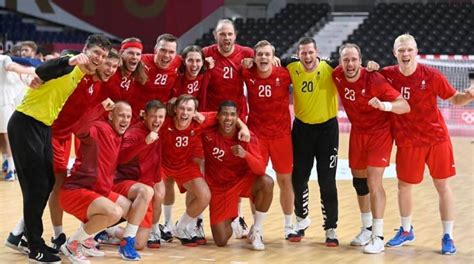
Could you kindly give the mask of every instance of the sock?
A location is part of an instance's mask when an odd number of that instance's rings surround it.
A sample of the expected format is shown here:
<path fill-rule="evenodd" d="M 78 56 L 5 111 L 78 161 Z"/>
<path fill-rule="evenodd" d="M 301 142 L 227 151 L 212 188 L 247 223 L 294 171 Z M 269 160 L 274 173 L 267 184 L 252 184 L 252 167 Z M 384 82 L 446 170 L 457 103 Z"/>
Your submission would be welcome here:
<path fill-rule="evenodd" d="M 292 225 L 292 217 L 291 213 L 290 215 L 286 215 L 285 213 L 284 218 L 284 226 L 287 227 L 291 227 Z"/>
<path fill-rule="evenodd" d="M 107 233 L 108 234 L 113 237 L 117 237 L 116 236 L 115 234 L 118 227 L 119 226 L 113 226 L 111 227 L 110 227 L 105 230 Z"/>
<path fill-rule="evenodd" d="M 375 219 L 374 217 L 372 227 L 372 234 L 376 236 L 383 237 L 383 232 L 384 224 L 383 219 Z"/>
<path fill-rule="evenodd" d="M 152 227 L 152 232 L 156 233 L 157 234 L 161 234 L 161 231 L 159 227 L 159 223 L 155 223 L 157 224 L 153 224 Z"/>
<path fill-rule="evenodd" d="M 410 232 L 411 228 L 411 216 L 403 217 L 401 215 L 401 226 L 403 227 L 404 231 L 409 232 Z"/>
<path fill-rule="evenodd" d="M 266 212 L 262 212 L 256 211 L 254 218 L 255 219 L 254 224 L 254 229 L 258 230 L 262 230 L 263 226 L 263 222 L 265 218 L 267 213 Z"/>
<path fill-rule="evenodd" d="M 60 226 L 53 226 L 54 236 L 55 239 L 59 237 L 59 235 L 63 233 L 64 232 L 63 229 L 62 225 Z"/>
<path fill-rule="evenodd" d="M 361 219 L 362 225 L 364 228 L 368 228 L 372 226 L 372 219 L 373 217 L 371 212 L 367 212 L 369 213 L 361 213 Z"/>
<path fill-rule="evenodd" d="M 24 219 L 22 218 L 21 217 L 12 231 L 11 233 L 16 236 L 17 236 L 24 232 L 25 226 Z"/>
<path fill-rule="evenodd" d="M 68 243 L 72 241 L 76 240 L 80 242 L 82 242 L 84 241 L 91 236 L 91 234 L 87 234 L 82 225 L 68 240 Z"/>
<path fill-rule="evenodd" d="M 448 234 L 452 240 L 453 238 L 453 231 L 454 221 L 442 221 L 443 230 L 443 234 Z"/>
<path fill-rule="evenodd" d="M 163 205 L 164 220 L 165 225 L 172 225 L 172 210 L 173 204 L 169 205 Z"/>
<path fill-rule="evenodd" d="M 128 225 L 126 225 L 123 237 L 135 237 L 137 233 L 139 225 L 133 225 L 129 223 L 126 224 Z"/>
<path fill-rule="evenodd" d="M 8 171 L 15 171 L 15 165 L 13 159 L 13 157 L 11 156 L 7 156 L 8 166 Z"/>
<path fill-rule="evenodd" d="M 193 221 L 193 218 L 191 217 L 185 212 L 180 219 L 177 224 L 177 228 L 181 229 L 185 229 L 190 222 Z"/>

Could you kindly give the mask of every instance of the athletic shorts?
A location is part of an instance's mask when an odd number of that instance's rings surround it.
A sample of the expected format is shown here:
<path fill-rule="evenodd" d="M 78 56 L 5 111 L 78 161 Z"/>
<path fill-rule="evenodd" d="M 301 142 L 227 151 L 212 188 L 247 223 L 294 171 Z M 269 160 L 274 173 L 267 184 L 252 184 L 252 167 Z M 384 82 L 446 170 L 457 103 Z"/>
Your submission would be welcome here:
<path fill-rule="evenodd" d="M 8 123 L 10 118 L 15 110 L 15 106 L 13 104 L 11 105 L 4 105 L 0 106 L 0 133 L 8 133 L 7 130 Z"/>
<path fill-rule="evenodd" d="M 274 170 L 278 173 L 283 174 L 291 174 L 293 167 L 293 150 L 291 136 L 290 134 L 283 137 L 276 139 L 259 139 L 260 151 L 265 164 L 269 164 L 268 163 L 269 158 L 271 158 L 272 165 Z"/>
<path fill-rule="evenodd" d="M 65 139 L 60 139 L 56 137 L 52 136 L 53 161 L 54 172 L 56 173 L 67 172 L 67 167 L 70 155 L 71 149 L 72 138 L 72 134 L 71 134 Z"/>
<path fill-rule="evenodd" d="M 193 162 L 190 162 L 185 168 L 178 171 L 172 170 L 170 170 L 163 166 L 162 169 L 162 173 L 163 171 L 167 178 L 168 177 L 172 177 L 175 181 L 181 193 L 187 192 L 184 186 L 184 184 L 187 182 L 200 177 L 203 177 L 198 165 Z"/>
<path fill-rule="evenodd" d="M 113 185 L 112 190 L 112 191 L 117 193 L 123 196 L 128 198 L 128 195 L 130 190 L 133 185 L 141 182 L 139 182 L 132 180 L 125 180 Z M 150 202 L 146 213 L 144 218 L 140 224 L 139 226 L 143 228 L 151 228 L 152 223 L 153 209 L 152 202 Z"/>
<path fill-rule="evenodd" d="M 252 191 L 253 186 L 255 181 L 258 176 L 252 173 L 249 173 L 233 186 L 227 189 L 213 188 L 209 186 L 211 193 L 211 198 L 209 206 L 210 218 L 211 226 L 227 220 L 231 220 L 238 216 L 238 205 L 240 197 L 247 197 L 253 200 Z"/>
<path fill-rule="evenodd" d="M 375 167 L 388 167 L 390 163 L 390 158 L 393 145 L 393 138 L 389 130 L 381 130 L 371 134 L 354 133 L 350 132 L 349 147 L 349 168 L 356 170 L 360 170 L 367 169 L 368 166 Z"/>
<path fill-rule="evenodd" d="M 424 174 L 425 164 L 426 163 L 430 171 L 431 176 L 435 179 L 442 179 L 451 177 L 456 174 L 454 158 L 452 145 L 450 140 L 435 145 L 424 147 L 398 147 L 396 155 L 396 167 L 398 179 L 406 183 L 416 184 L 421 182 Z"/>
<path fill-rule="evenodd" d="M 103 195 L 87 189 L 82 188 L 80 189 L 66 189 L 62 188 L 60 192 L 60 204 L 64 211 L 74 216 L 82 222 L 85 223 L 88 221 L 87 215 L 87 211 L 89 207 L 93 201 L 100 197 L 104 197 Z M 114 192 L 110 192 L 108 196 L 104 196 L 114 203 L 119 199 L 120 194 Z"/>

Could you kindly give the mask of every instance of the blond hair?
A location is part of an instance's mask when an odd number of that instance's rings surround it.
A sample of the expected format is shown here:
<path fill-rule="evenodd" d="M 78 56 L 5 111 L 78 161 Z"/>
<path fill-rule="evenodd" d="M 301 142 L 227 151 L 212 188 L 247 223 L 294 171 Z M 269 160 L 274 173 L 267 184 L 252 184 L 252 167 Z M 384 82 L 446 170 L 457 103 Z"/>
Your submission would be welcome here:
<path fill-rule="evenodd" d="M 393 46 L 394 50 L 396 47 L 397 43 L 403 42 L 407 42 L 412 41 L 414 42 L 416 48 L 417 48 L 417 44 L 415 38 L 415 37 L 408 33 L 404 33 L 406 34 L 399 35 L 395 40 Z"/>

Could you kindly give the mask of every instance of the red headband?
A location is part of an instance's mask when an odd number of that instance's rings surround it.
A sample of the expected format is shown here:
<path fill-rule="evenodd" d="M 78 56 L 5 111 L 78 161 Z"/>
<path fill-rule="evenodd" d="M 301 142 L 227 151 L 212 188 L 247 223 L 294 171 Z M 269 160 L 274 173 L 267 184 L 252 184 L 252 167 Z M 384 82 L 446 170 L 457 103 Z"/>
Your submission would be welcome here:
<path fill-rule="evenodd" d="M 143 50 L 143 46 L 142 43 L 138 42 L 130 41 L 132 42 L 127 42 L 121 45 L 121 50 L 124 50 L 131 47 L 137 48 L 141 50 Z"/>

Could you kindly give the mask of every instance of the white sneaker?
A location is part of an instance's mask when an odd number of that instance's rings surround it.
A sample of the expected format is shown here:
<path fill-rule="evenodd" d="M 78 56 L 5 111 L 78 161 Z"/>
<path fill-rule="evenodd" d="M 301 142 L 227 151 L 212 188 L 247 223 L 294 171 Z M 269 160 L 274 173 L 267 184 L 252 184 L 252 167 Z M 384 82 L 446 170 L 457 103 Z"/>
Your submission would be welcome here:
<path fill-rule="evenodd" d="M 252 225 L 248 237 L 249 244 L 250 242 L 250 247 L 252 250 L 261 251 L 265 250 L 265 246 L 263 242 L 263 235 L 261 230 L 254 229 Z"/>
<path fill-rule="evenodd" d="M 197 246 L 197 243 L 193 237 L 195 235 L 190 231 L 186 229 L 188 228 L 182 229 L 178 228 L 178 227 L 179 226 L 175 225 L 171 232 L 173 236 L 177 238 L 181 241 L 182 245 L 188 246 L 192 247 Z"/>
<path fill-rule="evenodd" d="M 68 241 L 61 246 L 60 249 L 61 251 L 72 263 L 77 264 L 90 264 L 90 261 L 83 255 L 81 245 L 77 240 L 75 240 L 70 242 Z"/>
<path fill-rule="evenodd" d="M 284 229 L 284 235 L 285 239 L 291 242 L 300 242 L 302 237 L 301 236 L 292 226 L 285 226 Z"/>
<path fill-rule="evenodd" d="M 351 246 L 364 246 L 368 244 L 371 238 L 372 232 L 372 231 L 364 227 L 362 227 L 360 232 L 350 243 Z"/>
<path fill-rule="evenodd" d="M 296 217 L 296 230 L 300 236 L 304 236 L 305 230 L 310 226 L 311 222 L 310 218 L 308 217 L 304 218 Z"/>
<path fill-rule="evenodd" d="M 95 240 L 91 237 L 81 243 L 82 248 L 81 249 L 83 253 L 85 256 L 94 257 L 101 257 L 105 256 L 105 252 L 97 249 Z"/>
<path fill-rule="evenodd" d="M 242 239 L 247 238 L 249 234 L 249 230 L 247 225 L 244 219 L 244 217 L 237 217 L 232 221 L 231 225 L 235 239 Z"/>
<path fill-rule="evenodd" d="M 372 235 L 370 240 L 368 244 L 363 248 L 363 253 L 372 254 L 377 254 L 383 252 L 385 248 L 384 247 L 384 243 L 382 239 L 380 237 Z"/>

